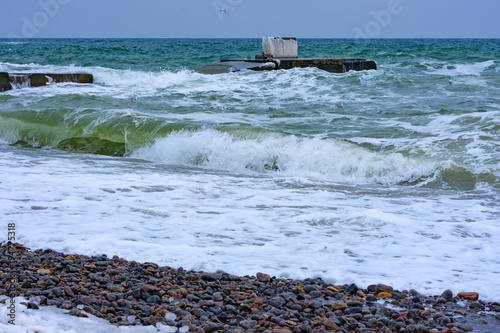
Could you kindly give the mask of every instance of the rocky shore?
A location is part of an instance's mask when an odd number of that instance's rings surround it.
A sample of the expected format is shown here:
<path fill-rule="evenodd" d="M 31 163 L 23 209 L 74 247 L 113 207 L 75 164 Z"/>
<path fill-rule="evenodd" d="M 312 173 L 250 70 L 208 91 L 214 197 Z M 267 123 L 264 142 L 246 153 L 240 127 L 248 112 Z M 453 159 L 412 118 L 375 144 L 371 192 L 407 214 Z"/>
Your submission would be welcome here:
<path fill-rule="evenodd" d="M 483 302 L 474 292 L 455 294 L 448 290 L 437 296 L 423 295 L 414 290 L 398 291 L 387 285 L 381 284 L 363 287 L 354 285 L 331 285 L 320 279 L 290 280 L 259 273 L 254 276 L 237 276 L 219 271 L 214 273 L 187 271 L 182 268 L 160 267 L 156 263 L 128 261 L 115 256 L 111 258 L 103 255 L 89 257 L 81 255 L 60 253 L 52 250 L 31 250 L 20 244 L 9 244 L 0 245 L 0 294 L 14 297 L 23 296 L 29 309 L 37 309 L 41 306 L 50 305 L 67 310 L 68 315 L 85 317 L 90 314 L 103 318 L 116 325 L 168 325 L 172 332 L 267 332 L 281 333 L 296 332 L 413 332 L 417 333 L 434 332 L 500 332 L 500 302 Z"/>

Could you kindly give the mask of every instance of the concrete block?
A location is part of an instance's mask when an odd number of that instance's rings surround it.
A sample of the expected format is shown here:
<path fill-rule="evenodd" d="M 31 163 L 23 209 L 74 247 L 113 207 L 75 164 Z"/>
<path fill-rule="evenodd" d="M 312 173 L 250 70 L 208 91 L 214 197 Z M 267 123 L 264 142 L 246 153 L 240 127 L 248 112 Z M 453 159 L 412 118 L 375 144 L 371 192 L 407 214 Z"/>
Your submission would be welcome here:
<path fill-rule="evenodd" d="M 5 72 L 0 72 L 0 92 L 6 91 L 11 89 L 10 81 L 9 78 L 9 74 Z"/>
<path fill-rule="evenodd" d="M 0 92 L 12 89 L 13 85 L 15 89 L 30 87 L 38 87 L 53 83 L 72 82 L 76 83 L 89 84 L 93 84 L 93 75 L 84 73 L 66 74 L 36 73 L 10 73 L 0 72 Z"/>
<path fill-rule="evenodd" d="M 203 66 L 199 67 L 193 68 L 190 69 L 198 73 L 205 74 L 217 74 L 228 73 L 238 71 L 234 66 L 227 64 L 212 64 Z"/>
<path fill-rule="evenodd" d="M 30 75 L 31 86 L 34 87 L 44 86 L 48 84 L 55 83 L 71 82 L 78 83 L 93 83 L 93 76 L 90 74 L 51 74 L 39 73 L 35 73 Z"/>
<path fill-rule="evenodd" d="M 16 89 L 30 87 L 30 74 L 9 74 L 10 83 L 11 83 L 15 90 Z"/>
<path fill-rule="evenodd" d="M 371 61 L 363 59 L 344 59 L 343 62 L 344 68 L 346 72 L 352 70 L 356 71 L 367 70 L 377 70 L 377 66 L 375 61 Z"/>
<path fill-rule="evenodd" d="M 290 37 L 286 38 L 278 37 L 263 37 L 262 44 L 264 57 L 277 58 L 298 58 L 298 45 L 296 39 Z"/>

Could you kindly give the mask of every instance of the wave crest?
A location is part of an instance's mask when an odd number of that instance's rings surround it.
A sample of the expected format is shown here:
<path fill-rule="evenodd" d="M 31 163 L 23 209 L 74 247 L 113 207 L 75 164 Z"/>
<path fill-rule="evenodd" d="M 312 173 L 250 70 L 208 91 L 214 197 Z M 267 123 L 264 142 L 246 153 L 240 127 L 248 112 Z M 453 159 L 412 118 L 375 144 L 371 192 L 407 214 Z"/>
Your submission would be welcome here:
<path fill-rule="evenodd" d="M 214 130 L 202 130 L 200 131 L 178 131 L 158 140 L 150 146 L 141 148 L 132 153 L 133 157 L 162 162 L 166 164 L 196 166 L 219 170 L 243 173 L 252 172 L 280 172 L 288 176 L 310 177 L 333 181 L 392 184 L 411 181 L 419 177 L 428 171 L 425 166 L 398 153 L 385 154 L 372 152 L 368 150 L 351 143 L 332 139 L 304 138 L 274 134 L 263 134 L 248 140 L 239 130 L 239 135 L 235 136 L 228 132 L 221 132 Z"/>

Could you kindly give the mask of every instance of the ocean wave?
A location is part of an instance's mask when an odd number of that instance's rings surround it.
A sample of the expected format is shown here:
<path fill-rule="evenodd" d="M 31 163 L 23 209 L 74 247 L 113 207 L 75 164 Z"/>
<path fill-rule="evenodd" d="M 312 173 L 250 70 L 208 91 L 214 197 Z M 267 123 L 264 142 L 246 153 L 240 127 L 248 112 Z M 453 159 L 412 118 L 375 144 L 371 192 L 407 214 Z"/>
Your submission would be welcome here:
<path fill-rule="evenodd" d="M 278 172 L 287 176 L 311 177 L 330 181 L 391 184 L 411 181 L 429 172 L 429 165 L 408 158 L 398 153 L 386 154 L 373 152 L 350 143 L 333 139 L 303 138 L 288 135 L 264 134 L 248 139 L 241 130 L 237 136 L 214 130 L 173 132 L 166 137 L 158 139 L 154 144 L 134 151 L 132 157 L 156 161 L 169 164 L 188 165 L 240 173 L 257 172 L 261 173 Z"/>
<path fill-rule="evenodd" d="M 486 61 L 467 64 L 451 64 L 445 65 L 441 68 L 429 71 L 429 74 L 439 75 L 454 76 L 478 76 L 487 69 L 495 64 L 495 60 L 490 60 Z"/>
<path fill-rule="evenodd" d="M 186 117 L 176 114 L 174 118 L 167 115 L 155 118 L 130 109 L 95 110 L 82 108 L 75 110 L 62 109 L 30 110 L 12 112 L 0 111 L 0 140 L 6 143 L 37 147 L 49 147 L 76 153 L 87 153 L 114 156 L 126 156 L 173 165 L 189 166 L 238 173 L 270 174 L 347 183 L 402 184 L 436 187 L 472 189 L 480 182 L 494 184 L 498 182 L 500 170 L 495 165 L 495 157 L 487 152 L 495 142 L 495 112 L 480 112 L 463 115 L 442 115 L 424 127 L 408 127 L 413 131 L 429 131 L 431 135 L 416 142 L 412 140 L 394 140 L 392 149 L 380 149 L 384 144 L 371 140 L 357 140 L 350 142 L 322 136 L 298 136 L 288 133 L 245 126 L 241 127 L 204 124 L 207 119 L 223 120 L 222 114 L 188 113 Z M 471 125 L 471 130 L 461 134 L 446 130 Z M 484 131 L 473 130 L 478 126 L 487 126 L 492 135 Z M 458 157 L 450 160 L 450 153 Z"/>
<path fill-rule="evenodd" d="M 23 73 L 56 73 L 79 72 L 85 72 L 86 67 L 77 66 L 73 65 L 64 66 L 56 65 L 43 65 L 35 63 L 30 63 L 20 64 L 8 62 L 0 62 L 0 71 L 6 72 Z"/>
<path fill-rule="evenodd" d="M 0 71 L 14 73 L 85 73 L 92 74 L 94 78 L 94 84 L 119 88 L 128 87 L 143 87 L 157 89 L 162 89 L 177 84 L 182 83 L 191 76 L 192 79 L 196 79 L 198 75 L 186 70 L 175 71 L 160 70 L 156 72 L 146 72 L 142 71 L 117 69 L 102 67 L 85 67 L 73 65 L 64 66 L 54 65 L 42 65 L 34 63 L 24 64 L 19 64 L 4 62 L 0 62 Z"/>
<path fill-rule="evenodd" d="M 0 42 L 0 44 L 15 45 L 26 44 L 29 42 Z"/>
<path fill-rule="evenodd" d="M 166 135 L 172 131 L 185 127 L 182 123 L 169 124 L 140 114 L 132 110 L 122 109 L 109 109 L 105 111 L 81 108 L 75 110 L 60 108 L 62 109 L 47 109 L 42 111 L 28 110 L 14 112 L 0 111 L 0 138 L 12 144 L 18 143 L 35 147 L 42 147 L 63 148 L 80 152 L 108 154 L 104 152 L 113 150 L 124 153 L 126 145 L 143 145 L 149 141 L 154 140 L 156 135 Z M 117 145 L 124 148 L 116 150 Z"/>

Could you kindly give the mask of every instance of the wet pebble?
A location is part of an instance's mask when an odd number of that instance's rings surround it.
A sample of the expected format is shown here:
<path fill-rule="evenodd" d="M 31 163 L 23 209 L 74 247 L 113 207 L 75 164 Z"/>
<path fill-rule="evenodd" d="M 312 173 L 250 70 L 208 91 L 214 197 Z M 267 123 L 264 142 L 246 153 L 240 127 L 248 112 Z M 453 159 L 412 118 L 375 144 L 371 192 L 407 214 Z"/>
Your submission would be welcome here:
<path fill-rule="evenodd" d="M 19 245 L 16 249 L 18 258 L 23 258 L 14 270 L 8 270 L 6 261 L 0 261 L 0 293 L 29 297 L 28 308 L 35 310 L 44 305 L 52 305 L 67 310 L 69 315 L 83 317 L 92 314 L 118 325 L 153 325 L 159 323 L 172 327 L 180 332 L 311 332 L 402 332 L 429 333 L 482 331 L 476 325 L 489 325 L 499 329 L 500 319 L 500 302 L 489 303 L 479 300 L 477 293 L 459 293 L 456 298 L 449 289 L 436 296 L 422 295 L 417 290 L 399 291 L 381 283 L 361 288 L 354 284 L 332 285 L 320 279 L 293 280 L 276 278 L 260 272 L 253 276 L 237 276 L 219 271 L 214 273 L 193 271 L 187 271 L 182 268 L 161 267 L 151 262 L 140 263 L 103 255 L 91 257 L 72 254 L 68 255 L 49 250 L 29 250 Z M 14 284 L 9 282 L 17 278 L 20 283 Z M 470 318 L 479 318 L 472 322 Z M 5 251 L 5 244 L 0 251 Z"/>

